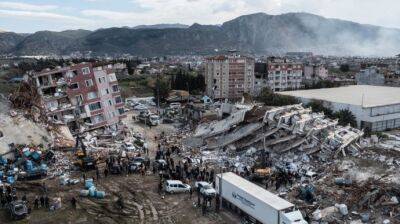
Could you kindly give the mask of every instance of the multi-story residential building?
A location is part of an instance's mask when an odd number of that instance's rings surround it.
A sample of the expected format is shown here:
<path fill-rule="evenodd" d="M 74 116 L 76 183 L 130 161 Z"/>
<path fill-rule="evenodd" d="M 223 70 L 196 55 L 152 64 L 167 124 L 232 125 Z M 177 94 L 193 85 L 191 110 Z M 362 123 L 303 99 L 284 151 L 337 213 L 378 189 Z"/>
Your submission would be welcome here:
<path fill-rule="evenodd" d="M 382 74 L 380 72 L 378 68 L 379 67 L 373 66 L 366 69 L 362 70 L 358 73 L 357 73 L 355 77 L 358 85 L 372 85 L 381 86 L 385 85 L 385 76 Z"/>
<path fill-rule="evenodd" d="M 268 85 L 273 91 L 280 92 L 278 91 L 294 90 L 298 89 L 302 87 L 303 64 L 291 61 L 285 58 L 277 58 L 273 57 L 268 59 L 267 66 L 268 64 Z"/>
<path fill-rule="evenodd" d="M 75 65 L 51 70 L 49 69 L 33 74 L 33 81 L 37 88 L 38 92 L 41 96 L 42 106 L 49 120 L 54 122 L 67 124 L 71 131 L 75 132 L 80 128 L 86 128 L 86 130 L 108 127 L 115 128 L 117 124 L 124 115 L 124 105 L 115 74 L 110 66 L 98 67 L 93 68 L 91 63 L 82 63 Z"/>
<path fill-rule="evenodd" d="M 316 82 L 320 80 L 324 80 L 328 78 L 328 71 L 323 64 L 307 64 L 303 66 L 303 82 L 306 83 L 311 84 Z"/>
<path fill-rule="evenodd" d="M 233 54 L 228 56 L 218 56 L 207 58 L 205 62 L 205 68 L 206 92 L 208 95 L 215 99 L 238 99 L 242 97 L 243 93 L 247 93 L 254 94 L 254 59 L 249 57 Z"/>

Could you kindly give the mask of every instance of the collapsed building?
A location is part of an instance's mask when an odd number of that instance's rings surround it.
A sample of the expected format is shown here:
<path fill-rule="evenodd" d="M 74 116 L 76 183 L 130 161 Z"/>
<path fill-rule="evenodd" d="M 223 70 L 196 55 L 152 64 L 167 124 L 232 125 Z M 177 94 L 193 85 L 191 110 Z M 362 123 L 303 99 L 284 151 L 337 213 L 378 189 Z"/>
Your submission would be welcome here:
<path fill-rule="evenodd" d="M 44 111 L 46 117 L 51 123 L 64 124 L 68 126 L 72 132 L 82 131 L 78 129 L 91 130 L 108 127 L 115 128 L 121 118 L 125 116 L 124 112 L 124 102 L 123 102 L 115 73 L 111 66 L 95 67 L 89 63 L 83 63 L 51 70 L 49 69 L 37 73 L 33 73 L 30 78 L 40 96 L 40 106 Z"/>
<path fill-rule="evenodd" d="M 338 121 L 326 118 L 323 113 L 313 113 L 310 108 L 305 108 L 300 104 L 273 108 L 256 106 L 233 112 L 223 119 L 199 124 L 192 135 L 182 140 L 183 144 L 192 150 L 184 155 L 196 163 L 225 171 L 232 171 L 294 203 L 309 219 L 319 223 L 364 223 L 370 221 L 374 223 L 397 223 L 400 219 L 398 203 L 399 194 L 398 187 L 400 178 L 397 170 L 400 165 L 398 151 L 376 147 L 370 143 L 371 138 L 363 138 L 363 131 L 349 126 L 345 127 L 338 125 Z"/>
<path fill-rule="evenodd" d="M 294 149 L 307 150 L 311 153 L 321 150 L 328 150 L 346 155 L 346 149 L 356 150 L 361 147 L 356 142 L 364 135 L 363 131 L 348 126 L 344 127 L 338 125 L 338 121 L 326 118 L 323 113 L 314 113 L 308 108 L 304 108 L 301 104 L 274 108 L 260 107 L 247 108 L 236 112 L 225 119 L 208 123 L 200 124 L 195 131 L 194 135 L 190 142 L 192 147 L 202 147 L 209 150 L 220 149 L 227 147 L 234 147 L 238 151 L 246 149 L 251 146 L 264 149 L 266 151 L 281 154 Z"/>

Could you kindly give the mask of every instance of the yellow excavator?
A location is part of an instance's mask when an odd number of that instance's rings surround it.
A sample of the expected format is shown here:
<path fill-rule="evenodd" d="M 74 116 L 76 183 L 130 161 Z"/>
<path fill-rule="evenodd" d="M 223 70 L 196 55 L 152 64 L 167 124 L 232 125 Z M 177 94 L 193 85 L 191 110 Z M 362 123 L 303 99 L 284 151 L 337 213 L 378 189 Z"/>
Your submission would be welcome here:
<path fill-rule="evenodd" d="M 80 135 L 77 135 L 76 142 L 75 151 L 75 155 L 77 158 L 77 159 L 74 163 L 74 165 L 78 166 L 81 170 L 86 171 L 92 170 L 96 169 L 96 165 L 97 161 L 91 156 L 87 154 L 86 147 L 83 143 L 82 138 Z"/>

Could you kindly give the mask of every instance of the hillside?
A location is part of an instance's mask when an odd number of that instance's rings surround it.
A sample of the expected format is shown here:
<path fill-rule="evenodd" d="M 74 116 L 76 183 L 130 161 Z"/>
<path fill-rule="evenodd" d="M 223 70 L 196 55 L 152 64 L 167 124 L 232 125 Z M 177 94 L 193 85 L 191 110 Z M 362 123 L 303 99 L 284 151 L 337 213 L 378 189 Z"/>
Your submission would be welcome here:
<path fill-rule="evenodd" d="M 23 37 L 17 34 L 7 33 L 0 33 L 0 46 L 4 46 L 3 52 L 7 51 L 15 54 L 24 55 L 53 54 L 66 54 L 76 51 L 91 51 L 97 54 L 116 54 L 129 53 L 133 55 L 150 56 L 163 55 L 208 54 L 214 53 L 216 49 L 222 50 L 237 49 L 247 53 L 264 54 L 284 53 L 288 51 L 311 51 L 318 54 L 335 55 L 388 56 L 393 56 L 400 51 L 400 30 L 361 24 L 335 19 L 329 19 L 316 15 L 304 13 L 291 13 L 279 15 L 269 15 L 262 13 L 245 15 L 224 23 L 220 26 L 194 24 L 189 27 L 165 24 L 150 26 L 140 26 L 133 28 L 114 28 L 100 29 L 92 32 L 83 30 L 56 32 L 42 31 Z"/>

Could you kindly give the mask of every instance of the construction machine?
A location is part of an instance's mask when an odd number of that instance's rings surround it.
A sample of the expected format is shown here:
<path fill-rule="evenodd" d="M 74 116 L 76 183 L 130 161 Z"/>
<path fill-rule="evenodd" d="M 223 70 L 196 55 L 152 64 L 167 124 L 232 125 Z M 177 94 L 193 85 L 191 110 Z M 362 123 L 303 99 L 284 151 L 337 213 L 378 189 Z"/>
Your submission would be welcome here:
<path fill-rule="evenodd" d="M 93 170 L 96 168 L 96 163 L 97 161 L 91 156 L 87 154 L 86 147 L 83 143 L 82 138 L 80 135 L 77 135 L 76 139 L 76 143 L 75 150 L 76 150 L 75 154 L 77 158 L 77 161 L 75 161 L 74 165 L 78 166 L 80 169 L 84 171 Z M 80 144 L 80 149 L 79 147 Z"/>

